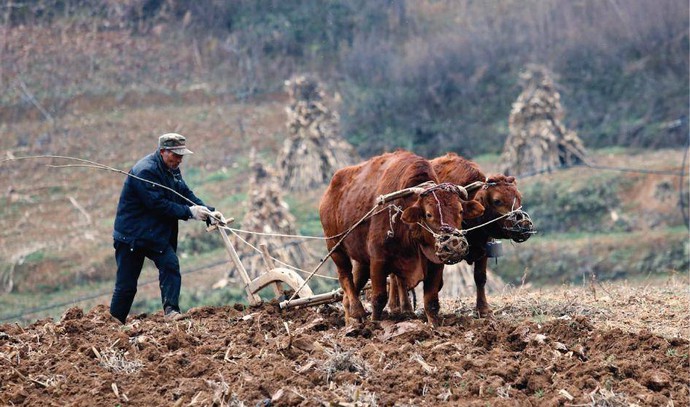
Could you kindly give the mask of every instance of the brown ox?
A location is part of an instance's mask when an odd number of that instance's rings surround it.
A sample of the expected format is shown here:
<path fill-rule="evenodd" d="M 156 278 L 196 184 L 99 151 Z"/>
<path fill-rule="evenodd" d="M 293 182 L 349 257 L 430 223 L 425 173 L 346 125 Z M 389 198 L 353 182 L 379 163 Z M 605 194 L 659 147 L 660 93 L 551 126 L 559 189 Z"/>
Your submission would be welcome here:
<path fill-rule="evenodd" d="M 486 298 L 485 289 L 487 260 L 486 245 L 492 239 L 511 239 L 517 242 L 524 242 L 534 233 L 533 224 L 526 213 L 518 211 L 509 216 L 503 216 L 522 206 L 521 196 L 514 177 L 500 174 L 486 177 L 477 164 L 452 153 L 430 160 L 440 181 L 461 185 L 468 185 L 477 181 L 485 182 L 482 188 L 468 191 L 470 195 L 484 206 L 485 210 L 480 217 L 464 220 L 463 225 L 467 229 L 492 222 L 473 230 L 468 230 L 466 235 L 469 245 L 469 251 L 465 260 L 470 264 L 474 264 L 474 277 L 477 290 L 476 306 L 479 315 L 484 318 L 492 313 Z M 411 311 L 411 306 L 407 296 L 400 283 L 393 278 L 391 282 L 391 291 L 389 307 L 392 311 Z"/>
<path fill-rule="evenodd" d="M 361 273 L 356 284 L 353 280 L 353 261 L 370 272 L 372 287 L 372 320 L 379 320 L 387 301 L 386 280 L 389 274 L 396 274 L 405 287 L 413 287 L 424 280 L 424 303 L 428 322 L 434 326 L 438 325 L 438 292 L 442 285 L 443 262 L 451 264 L 460 260 L 466 253 L 466 249 L 443 259 L 439 258 L 438 242 L 450 237 L 466 242 L 459 232 L 465 211 L 465 217 L 475 217 L 481 215 L 483 208 L 476 201 L 462 202 L 459 195 L 465 190 L 444 184 L 418 191 L 390 202 L 403 210 L 399 220 L 388 214 L 396 212 L 391 208 L 371 217 L 354 229 L 338 244 L 344 233 L 364 217 L 377 202 L 377 197 L 416 186 L 429 181 L 437 183 L 437 177 L 429 161 L 406 151 L 398 151 L 373 158 L 361 164 L 341 169 L 335 173 L 320 203 L 320 216 L 325 235 L 335 237 L 327 241 L 328 250 L 333 250 L 332 258 L 336 265 L 340 284 L 344 292 L 343 304 L 346 318 L 362 319 L 365 314 L 359 295 L 366 279 Z"/>

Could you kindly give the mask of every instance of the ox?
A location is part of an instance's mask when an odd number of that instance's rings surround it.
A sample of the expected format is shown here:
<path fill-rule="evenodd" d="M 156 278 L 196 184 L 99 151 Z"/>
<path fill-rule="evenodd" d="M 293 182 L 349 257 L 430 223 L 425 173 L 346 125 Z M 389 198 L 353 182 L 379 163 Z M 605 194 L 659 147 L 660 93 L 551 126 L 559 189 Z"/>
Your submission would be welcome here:
<path fill-rule="evenodd" d="M 413 287 L 424 280 L 424 301 L 427 320 L 433 327 L 438 325 L 438 292 L 442 285 L 443 263 L 452 264 L 458 262 L 466 255 L 466 241 L 459 231 L 463 218 L 479 217 L 484 209 L 477 201 L 461 201 L 461 195 L 467 198 L 464 188 L 448 184 L 440 184 L 430 162 L 407 151 L 398 151 L 375 157 L 363 163 L 341 169 L 335 173 L 320 203 L 319 213 L 325 235 L 330 236 L 327 245 L 337 269 L 339 281 L 344 293 L 343 300 L 346 322 L 353 318 L 361 320 L 366 315 L 359 296 L 367 277 L 371 276 L 372 292 L 372 320 L 380 320 L 387 300 L 386 281 L 388 275 L 395 274 L 404 287 Z M 413 192 L 394 201 L 395 207 L 402 211 L 399 221 L 386 210 L 367 219 L 340 240 L 350 228 L 364 218 L 380 197 L 417 186 L 427 182 L 425 189 L 415 188 Z M 353 278 L 353 262 L 367 271 L 366 275 L 359 273 L 356 283 Z M 451 241 L 460 248 L 450 252 L 438 246 Z"/>
<path fill-rule="evenodd" d="M 462 224 L 468 229 L 485 224 L 475 230 L 468 230 L 466 235 L 469 245 L 469 251 L 465 259 L 470 265 L 474 263 L 474 278 L 477 291 L 476 298 L 476 309 L 481 318 L 492 314 L 485 293 L 487 259 L 486 246 L 491 239 L 511 239 L 517 242 L 523 242 L 535 233 L 531 219 L 525 212 L 515 210 L 521 207 L 522 199 L 514 177 L 500 174 L 486 177 L 477 164 L 452 153 L 430 160 L 440 181 L 461 185 L 467 185 L 480 181 L 483 185 L 477 189 L 468 189 L 469 196 L 480 202 L 485 209 L 481 216 L 471 219 L 467 218 Z M 401 311 L 412 311 L 407 295 L 407 291 L 403 289 L 401 283 L 391 278 L 389 309 L 393 312 Z M 512 211 L 515 211 L 509 216 L 504 216 Z"/>

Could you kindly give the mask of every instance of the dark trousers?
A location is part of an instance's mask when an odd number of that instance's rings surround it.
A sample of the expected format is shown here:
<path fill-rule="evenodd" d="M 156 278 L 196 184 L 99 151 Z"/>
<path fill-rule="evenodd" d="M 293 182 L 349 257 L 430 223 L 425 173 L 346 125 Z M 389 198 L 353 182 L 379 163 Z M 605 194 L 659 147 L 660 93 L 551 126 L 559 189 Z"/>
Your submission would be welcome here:
<path fill-rule="evenodd" d="M 118 267 L 114 291 L 110 307 L 110 313 L 124 324 L 133 302 L 137 289 L 137 284 L 143 265 L 144 259 L 149 258 L 154 262 L 159 272 L 159 283 L 163 308 L 165 311 L 168 307 L 179 312 L 179 299 L 181 284 L 181 277 L 178 257 L 172 247 L 168 246 L 162 253 L 142 248 L 134 248 L 124 243 L 116 241 L 114 245 L 116 262 Z"/>

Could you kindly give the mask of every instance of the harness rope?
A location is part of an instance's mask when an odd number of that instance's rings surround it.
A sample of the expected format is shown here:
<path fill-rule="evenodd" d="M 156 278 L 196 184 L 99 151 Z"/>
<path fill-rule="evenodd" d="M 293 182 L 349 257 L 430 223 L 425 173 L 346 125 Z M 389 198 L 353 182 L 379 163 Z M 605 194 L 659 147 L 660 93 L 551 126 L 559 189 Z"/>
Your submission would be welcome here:
<path fill-rule="evenodd" d="M 519 207 L 509 212 L 496 218 L 479 225 L 469 228 L 460 230 L 462 231 L 460 232 L 464 235 L 468 232 L 485 226 L 492 223 L 509 216 L 515 213 L 522 212 L 522 206 Z"/>
<path fill-rule="evenodd" d="M 320 262 L 316 267 L 300 286 L 292 295 L 286 302 L 286 307 L 296 296 L 307 283 L 315 274 L 322 265 L 323 265 L 342 242 L 351 232 L 365 220 L 375 215 L 374 213 L 379 204 L 375 204 L 375 206 L 363 217 L 348 229 L 338 242 L 334 245 L 328 253 Z M 377 214 L 386 209 L 381 209 Z"/>
<path fill-rule="evenodd" d="M 438 211 L 439 213 L 441 228 L 442 228 L 446 225 L 443 219 L 443 215 L 441 206 L 440 202 L 435 193 L 435 191 L 433 191 L 431 192 L 436 202 Z"/>
<path fill-rule="evenodd" d="M 242 233 L 263 236 L 273 237 L 290 238 L 314 239 L 317 240 L 327 240 L 335 238 L 340 235 L 336 235 L 329 237 L 317 236 L 299 235 L 295 235 L 274 233 L 258 232 L 240 229 L 236 228 L 224 227 L 224 229 L 228 230 L 234 233 Z"/>
<path fill-rule="evenodd" d="M 156 186 L 163 188 L 175 194 L 191 204 L 192 206 L 197 204 L 171 188 L 153 181 L 142 178 L 125 171 L 96 162 L 84 159 L 74 157 L 54 155 L 41 155 L 39 156 L 35 156 L 15 157 L 10 159 L 0 160 L 0 162 L 26 159 L 47 158 L 53 158 L 77 161 L 87 164 L 54 165 L 47 165 L 48 167 L 55 168 L 76 168 L 80 167 L 85 168 L 91 168 L 109 171 L 119 173 L 150 184 Z"/>
<path fill-rule="evenodd" d="M 234 235 L 241 241 L 250 247 L 258 253 L 260 254 L 264 253 L 262 251 L 244 239 L 231 228 L 224 226 L 217 226 L 223 229 L 228 230 Z M 310 272 L 291 265 L 282 261 L 275 257 L 269 255 L 270 258 L 276 262 L 289 268 L 309 275 Z M 320 274 L 314 274 L 315 276 L 327 279 L 337 280 L 337 278 Z"/>

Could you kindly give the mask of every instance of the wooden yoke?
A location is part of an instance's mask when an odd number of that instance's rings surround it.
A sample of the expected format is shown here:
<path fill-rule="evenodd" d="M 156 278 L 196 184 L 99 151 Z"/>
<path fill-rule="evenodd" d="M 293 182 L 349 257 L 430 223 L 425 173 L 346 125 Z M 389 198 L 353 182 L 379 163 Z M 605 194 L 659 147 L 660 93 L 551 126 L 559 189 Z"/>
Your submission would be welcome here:
<path fill-rule="evenodd" d="M 403 198 L 416 193 L 421 193 L 429 187 L 430 187 L 436 184 L 432 181 L 427 181 L 417 186 L 408 188 L 383 195 L 376 197 L 376 205 L 381 205 L 396 199 Z"/>

